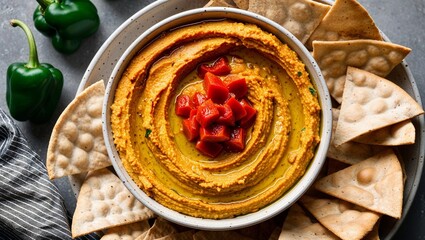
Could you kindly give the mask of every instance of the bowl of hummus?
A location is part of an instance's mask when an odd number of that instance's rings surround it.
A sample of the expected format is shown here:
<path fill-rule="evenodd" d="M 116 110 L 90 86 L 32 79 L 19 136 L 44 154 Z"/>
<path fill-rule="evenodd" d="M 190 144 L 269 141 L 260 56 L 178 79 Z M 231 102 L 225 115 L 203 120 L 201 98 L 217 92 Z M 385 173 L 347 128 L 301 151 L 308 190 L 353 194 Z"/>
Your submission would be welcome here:
<path fill-rule="evenodd" d="M 246 227 L 271 218 L 289 207 L 306 192 L 319 173 L 325 160 L 332 130 L 331 100 L 320 70 L 308 50 L 287 30 L 264 17 L 239 9 L 212 7 L 186 11 L 161 21 L 137 38 L 124 53 L 115 66 L 107 85 L 103 109 L 103 127 L 105 142 L 116 173 L 136 198 L 158 215 L 178 224 L 198 229 L 217 230 Z"/>

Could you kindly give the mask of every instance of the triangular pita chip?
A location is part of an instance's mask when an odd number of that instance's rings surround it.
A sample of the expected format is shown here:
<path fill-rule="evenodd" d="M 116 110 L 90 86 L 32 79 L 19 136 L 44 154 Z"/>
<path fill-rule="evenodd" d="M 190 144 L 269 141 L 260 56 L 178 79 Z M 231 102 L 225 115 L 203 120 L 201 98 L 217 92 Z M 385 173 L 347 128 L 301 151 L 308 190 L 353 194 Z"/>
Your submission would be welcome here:
<path fill-rule="evenodd" d="M 123 239 L 130 240 L 135 239 L 139 236 L 145 232 L 149 230 L 150 226 L 147 220 L 142 221 L 134 223 L 115 227 L 107 230 L 100 240 L 116 240 L 120 239 L 125 240 Z"/>
<path fill-rule="evenodd" d="M 351 166 L 340 171 L 327 176 L 317 181 L 314 185 L 316 189 L 325 193 L 371 210 L 397 218 L 401 217 L 403 197 L 403 174 L 399 160 L 392 150 L 389 149 L 357 164 Z"/>
<path fill-rule="evenodd" d="M 232 240 L 236 239 L 241 240 L 252 240 L 252 238 L 247 237 L 235 231 L 206 231 L 202 230 L 197 232 L 193 235 L 193 240 Z"/>
<path fill-rule="evenodd" d="M 77 203 L 72 222 L 72 236 L 73 238 L 104 229 L 110 228 L 141 221 L 151 218 L 155 215 L 151 211 L 142 204 L 132 195 L 119 178 L 106 168 L 98 170 L 89 173 L 81 188 L 77 201 Z"/>
<path fill-rule="evenodd" d="M 327 157 L 337 160 L 344 163 L 352 165 L 362 161 L 377 154 L 386 148 L 381 146 L 376 146 L 349 141 L 338 146 L 334 144 L 335 131 L 336 129 L 340 111 L 339 109 L 333 108 L 332 111 L 333 120 L 332 131 L 331 142 L 328 149 Z"/>
<path fill-rule="evenodd" d="M 249 6 L 249 0 L 233 0 L 233 1 L 236 5 L 239 8 L 245 10 L 247 10 Z"/>
<path fill-rule="evenodd" d="M 280 234 L 279 239 L 310 240 L 318 239 L 323 240 L 327 240 L 340 239 L 324 227 L 318 222 L 313 222 L 309 216 L 305 212 L 297 203 L 292 205 L 284 222 L 282 230 Z"/>
<path fill-rule="evenodd" d="M 337 125 L 333 142 L 337 146 L 349 141 L 359 136 L 393 124 L 401 122 L 424 113 L 422 107 L 407 93 L 400 87 L 388 80 L 363 70 L 349 67 L 347 71 L 347 75 L 344 93 Z"/>
<path fill-rule="evenodd" d="M 416 134 L 414 124 L 409 120 L 408 120 L 380 129 L 374 131 L 360 136 L 353 139 L 353 141 L 366 144 L 393 146 L 412 144 L 416 143 L 415 142 L 415 138 Z"/>
<path fill-rule="evenodd" d="M 308 0 L 269 0 L 267 1 L 249 1 L 248 10 L 249 11 L 262 15 L 276 22 L 287 29 L 304 44 L 319 24 L 325 15 L 329 10 L 331 6 Z"/>
<path fill-rule="evenodd" d="M 372 230 L 381 215 L 360 207 L 338 199 L 326 199 L 316 198 L 305 195 L 300 200 L 303 206 L 323 225 L 337 236 L 344 240 L 360 240 Z"/>
<path fill-rule="evenodd" d="M 162 218 L 158 217 L 157 217 L 152 227 L 147 231 L 141 235 L 136 238 L 135 240 L 151 240 L 159 238 L 175 233 L 177 233 L 177 230 L 174 225 L 170 222 Z"/>
<path fill-rule="evenodd" d="M 52 179 L 88 171 L 104 168 L 111 165 L 104 142 L 102 131 L 102 107 L 105 89 L 103 79 L 87 88 L 70 103 L 63 112 L 57 121 L 53 129 L 47 152 L 46 168 L 50 179 Z"/>
<path fill-rule="evenodd" d="M 311 35 L 307 42 L 307 47 L 311 49 L 313 40 L 335 41 L 339 40 L 362 39 L 367 39 L 382 40 L 379 30 L 373 20 L 364 7 L 354 0 L 336 0 L 329 12 L 328 12 L 319 25 Z"/>
<path fill-rule="evenodd" d="M 379 233 L 380 220 L 378 220 L 378 221 L 375 225 L 371 232 L 370 232 L 362 239 L 365 240 L 380 240 Z"/>
<path fill-rule="evenodd" d="M 194 230 L 187 230 L 187 231 L 172 233 L 168 235 L 158 238 L 154 239 L 157 240 L 193 240 L 193 236 L 196 231 Z"/>
<path fill-rule="evenodd" d="M 236 7 L 236 4 L 231 0 L 211 0 L 203 7 L 218 7 L 216 6 L 221 7 Z"/>
<path fill-rule="evenodd" d="M 392 43 L 374 40 L 360 39 L 362 40 L 330 41 L 313 41 L 313 56 L 317 62 L 322 72 L 331 95 L 337 102 L 341 103 L 344 88 L 346 71 L 348 66 L 354 67 L 365 70 L 379 76 L 384 77 L 388 75 L 392 70 L 396 66 L 410 53 L 411 49 L 403 46 Z"/>

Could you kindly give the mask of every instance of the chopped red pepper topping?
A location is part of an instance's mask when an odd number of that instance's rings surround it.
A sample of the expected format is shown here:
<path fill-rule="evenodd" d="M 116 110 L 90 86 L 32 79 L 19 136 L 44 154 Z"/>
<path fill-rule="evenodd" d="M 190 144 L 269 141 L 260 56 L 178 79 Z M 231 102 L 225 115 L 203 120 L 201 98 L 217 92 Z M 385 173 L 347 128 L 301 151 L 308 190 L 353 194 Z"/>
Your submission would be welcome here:
<path fill-rule="evenodd" d="M 196 114 L 196 119 L 202 127 L 206 127 L 210 125 L 216 120 L 219 118 L 220 114 L 216 106 L 212 101 L 213 100 L 209 99 L 208 100 L 198 107 L 197 116 Z"/>
<path fill-rule="evenodd" d="M 220 154 L 224 147 L 223 148 L 222 144 L 214 142 L 208 142 L 199 140 L 196 144 L 196 149 L 204 155 L 208 156 L 209 157 L 214 158 L 218 156 Z"/>
<path fill-rule="evenodd" d="M 213 63 L 211 64 L 201 64 L 198 68 L 198 76 L 203 79 L 206 73 L 209 72 L 219 76 L 223 76 L 228 74 L 231 72 L 231 68 L 229 64 L 228 60 L 226 57 L 222 57 L 218 59 Z"/>
<path fill-rule="evenodd" d="M 240 152 L 244 150 L 245 146 L 246 130 L 240 127 L 239 127 L 232 129 L 230 134 L 230 138 L 229 140 L 225 142 L 226 148 L 228 150 L 232 152 Z"/>
<path fill-rule="evenodd" d="M 203 78 L 203 87 L 205 94 L 201 92 L 196 92 L 190 97 L 186 95 L 177 96 L 175 110 L 177 115 L 183 117 L 183 132 L 189 141 L 196 141 L 195 148 L 201 153 L 209 157 L 216 157 L 225 149 L 230 152 L 239 152 L 243 151 L 245 147 L 246 135 L 247 129 L 253 125 L 257 114 L 257 111 L 246 98 L 248 87 L 245 79 L 237 75 L 228 75 L 232 71 L 226 57 L 221 57 L 211 65 L 203 64 L 198 67 L 198 75 Z M 224 81 L 218 76 L 223 76 Z"/>
<path fill-rule="evenodd" d="M 229 95 L 229 91 L 228 89 L 222 80 L 217 76 L 209 72 L 208 71 L 205 75 L 203 83 L 204 89 L 208 98 L 213 100 L 212 101 L 215 103 L 222 103 L 228 99 Z"/>
<path fill-rule="evenodd" d="M 229 92 L 234 94 L 237 99 L 239 99 L 243 98 L 247 94 L 248 90 L 247 84 L 245 78 L 240 77 L 237 75 L 228 75 L 224 80 L 225 84 L 226 84 L 229 91 Z"/>
<path fill-rule="evenodd" d="M 185 95 L 179 95 L 176 100 L 175 111 L 178 116 L 185 117 L 185 118 L 189 117 L 190 113 L 190 112 L 192 109 L 190 98 L 189 96 Z"/>
<path fill-rule="evenodd" d="M 224 142 L 229 140 L 230 138 L 230 132 L 228 128 L 226 126 L 218 124 L 213 124 L 213 125 L 206 127 L 201 127 L 199 132 L 200 134 L 200 139 L 201 141 L 214 142 Z"/>

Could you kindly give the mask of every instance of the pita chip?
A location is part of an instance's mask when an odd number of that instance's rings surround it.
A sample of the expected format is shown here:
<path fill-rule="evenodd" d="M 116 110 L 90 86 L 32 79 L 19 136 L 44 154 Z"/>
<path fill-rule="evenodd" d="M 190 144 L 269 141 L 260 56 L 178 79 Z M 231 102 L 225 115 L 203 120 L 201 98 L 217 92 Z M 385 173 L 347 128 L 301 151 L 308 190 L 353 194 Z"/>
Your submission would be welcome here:
<path fill-rule="evenodd" d="M 410 120 L 408 120 L 380 129 L 367 133 L 353 139 L 352 141 L 367 144 L 378 145 L 393 146 L 413 144 L 415 143 L 415 139 L 416 133 L 415 128 L 413 124 Z"/>
<path fill-rule="evenodd" d="M 262 15 L 276 22 L 287 29 L 289 31 L 303 43 L 305 43 L 310 36 L 321 21 L 330 8 L 330 6 L 309 0 L 269 0 L 267 1 L 249 1 L 248 10 L 249 11 Z"/>
<path fill-rule="evenodd" d="M 294 240 L 315 240 L 313 239 L 327 240 L 340 239 L 324 227 L 320 223 L 311 221 L 312 220 L 305 212 L 298 203 L 292 205 L 284 222 L 282 230 L 279 237 L 279 240 L 283 240 L 287 239 Z"/>
<path fill-rule="evenodd" d="M 77 203 L 72 222 L 72 237 L 75 238 L 92 232 L 146 220 L 154 216 L 153 212 L 148 209 L 135 198 L 124 185 L 119 178 L 106 168 L 89 172 L 81 188 L 77 201 Z"/>
<path fill-rule="evenodd" d="M 150 226 L 147 220 L 142 221 L 134 223 L 115 227 L 113 228 L 107 229 L 104 236 L 102 236 L 101 240 L 133 240 L 135 239 L 150 228 Z"/>
<path fill-rule="evenodd" d="M 393 124 L 407 120 L 424 113 L 422 107 L 407 93 L 400 87 L 388 80 L 363 70 L 351 67 L 347 69 L 347 75 L 342 103 L 333 141 L 336 147 L 359 136 Z"/>
<path fill-rule="evenodd" d="M 135 239 L 138 240 L 151 240 L 159 238 L 175 233 L 177 233 L 177 230 L 174 225 L 170 222 L 162 218 L 158 217 L 157 217 L 153 225 L 148 231 L 144 233 L 140 236 Z"/>
<path fill-rule="evenodd" d="M 103 79 L 88 87 L 69 104 L 58 119 L 53 129 L 49 143 L 47 153 L 46 166 L 50 180 L 51 179 L 59 178 L 65 176 L 98 169 L 104 168 L 111 165 L 104 142 L 102 131 L 102 107 L 105 89 Z"/>
<path fill-rule="evenodd" d="M 252 238 L 247 237 L 235 231 L 206 231 L 202 230 L 197 232 L 193 235 L 193 240 L 232 240 L 236 239 L 241 240 L 252 240 Z"/>
<path fill-rule="evenodd" d="M 376 146 L 350 141 L 337 146 L 334 142 L 335 132 L 337 125 L 340 112 L 340 109 L 332 108 L 333 121 L 332 130 L 331 142 L 328 149 L 327 156 L 328 157 L 341 162 L 352 165 L 360 162 L 384 150 L 387 147 L 380 146 Z"/>
<path fill-rule="evenodd" d="M 233 1 L 234 0 L 211 0 L 203 7 L 234 7 L 235 9 L 236 5 Z"/>
<path fill-rule="evenodd" d="M 331 95 L 337 102 L 341 103 L 345 83 L 347 68 L 349 66 L 365 70 L 381 77 L 385 77 L 410 53 L 411 49 L 403 46 L 392 43 L 374 40 L 364 39 L 359 40 L 333 41 L 313 41 L 313 55 L 319 66 L 325 79 Z"/>
<path fill-rule="evenodd" d="M 154 239 L 157 240 L 193 240 L 193 236 L 195 232 L 195 230 L 187 230 L 187 231 L 172 233 L 168 235 L 158 238 Z"/>
<path fill-rule="evenodd" d="M 372 230 L 381 215 L 350 203 L 337 199 L 326 199 L 316 198 L 305 195 L 300 200 L 303 206 L 324 226 L 343 240 L 360 240 Z"/>
<path fill-rule="evenodd" d="M 355 0 L 336 0 L 332 7 L 315 30 L 311 35 L 307 42 L 307 48 L 312 49 L 312 42 L 316 40 L 331 41 L 358 39 L 367 39 L 382 40 L 379 30 L 371 17 L 365 8 Z"/>
<path fill-rule="evenodd" d="M 236 5 L 239 8 L 244 10 L 248 10 L 249 4 L 249 0 L 233 0 L 233 1 Z"/>
<path fill-rule="evenodd" d="M 344 200 L 363 207 L 372 211 L 388 215 L 397 219 L 401 217 L 403 198 L 403 190 L 404 186 L 402 169 L 399 161 L 393 150 L 388 149 L 368 159 L 325 177 L 317 181 L 314 185 L 316 189 L 330 195 Z"/>

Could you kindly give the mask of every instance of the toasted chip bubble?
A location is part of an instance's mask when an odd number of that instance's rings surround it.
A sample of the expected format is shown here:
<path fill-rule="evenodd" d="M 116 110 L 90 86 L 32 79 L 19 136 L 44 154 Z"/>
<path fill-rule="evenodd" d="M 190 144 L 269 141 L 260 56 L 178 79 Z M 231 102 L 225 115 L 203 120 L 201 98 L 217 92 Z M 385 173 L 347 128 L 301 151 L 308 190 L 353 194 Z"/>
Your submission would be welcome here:
<path fill-rule="evenodd" d="M 135 198 L 124 185 L 118 177 L 106 168 L 89 172 L 85 180 L 82 184 L 72 222 L 72 237 L 75 238 L 92 232 L 146 220 L 154 216 L 153 212 L 148 209 L 137 200 Z"/>
<path fill-rule="evenodd" d="M 377 154 L 370 158 L 320 179 L 314 184 L 315 188 L 325 193 L 363 207 L 372 211 L 388 215 L 395 218 L 400 218 L 402 210 L 403 190 L 403 175 L 401 166 L 399 161 L 393 150 L 389 149 Z"/>
<path fill-rule="evenodd" d="M 344 240 L 362 239 L 365 236 L 372 230 L 381 215 L 376 213 L 355 205 L 343 201 L 339 199 L 322 199 L 304 195 L 300 200 L 303 205 L 320 223 L 337 236 Z"/>

